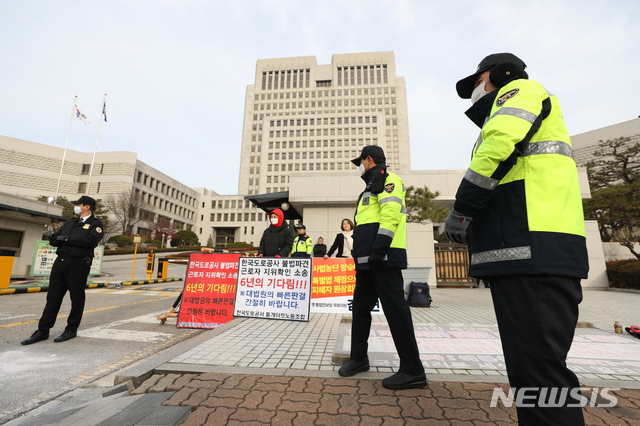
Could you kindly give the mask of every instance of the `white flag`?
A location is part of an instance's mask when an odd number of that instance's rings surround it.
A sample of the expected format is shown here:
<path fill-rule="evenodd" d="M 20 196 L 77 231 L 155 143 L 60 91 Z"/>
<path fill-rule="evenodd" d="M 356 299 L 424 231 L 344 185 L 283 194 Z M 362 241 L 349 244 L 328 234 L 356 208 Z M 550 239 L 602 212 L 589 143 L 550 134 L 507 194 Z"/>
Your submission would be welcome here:
<path fill-rule="evenodd" d="M 76 118 L 80 119 L 85 125 L 89 125 L 90 123 L 85 114 L 74 104 L 74 106 Z"/>

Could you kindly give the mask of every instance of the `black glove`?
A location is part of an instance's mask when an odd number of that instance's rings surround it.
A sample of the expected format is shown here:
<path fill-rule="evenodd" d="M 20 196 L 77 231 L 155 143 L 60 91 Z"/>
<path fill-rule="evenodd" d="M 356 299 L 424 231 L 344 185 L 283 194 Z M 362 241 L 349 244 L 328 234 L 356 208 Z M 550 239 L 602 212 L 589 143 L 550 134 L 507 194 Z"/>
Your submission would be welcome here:
<path fill-rule="evenodd" d="M 446 219 L 445 224 L 445 233 L 451 241 L 460 244 L 467 244 L 467 230 L 473 218 L 460 214 L 454 210 L 452 210 Z"/>
<path fill-rule="evenodd" d="M 54 235 L 50 235 L 48 238 L 49 243 L 50 245 L 55 247 L 58 246 L 58 243 L 55 236 Z"/>
<path fill-rule="evenodd" d="M 66 242 L 67 242 L 70 236 L 60 235 L 56 237 L 56 241 L 61 242 L 59 243 Z"/>
<path fill-rule="evenodd" d="M 369 268 L 374 269 L 382 268 L 384 263 L 384 259 L 385 255 L 380 253 L 371 253 L 368 260 Z"/>

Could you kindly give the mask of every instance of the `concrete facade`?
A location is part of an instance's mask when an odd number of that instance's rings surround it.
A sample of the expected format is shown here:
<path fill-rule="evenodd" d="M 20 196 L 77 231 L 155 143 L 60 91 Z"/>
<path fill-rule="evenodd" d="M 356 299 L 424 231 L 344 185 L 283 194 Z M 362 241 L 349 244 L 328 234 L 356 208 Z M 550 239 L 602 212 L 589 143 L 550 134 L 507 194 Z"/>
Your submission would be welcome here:
<path fill-rule="evenodd" d="M 65 149 L 38 143 L 0 136 L 0 191 L 25 197 L 54 196 L 60 179 L 58 195 L 73 201 L 82 195 L 89 195 L 97 199 L 107 200 L 122 193 L 131 193 L 138 196 L 142 202 L 142 215 L 144 219 L 134 225 L 130 232 L 134 234 L 139 233 L 144 237 L 150 237 L 154 224 L 161 223 L 179 230 L 184 229 L 192 229 L 196 218 L 198 192 L 182 184 L 169 176 L 138 160 L 136 153 L 123 151 L 119 152 L 100 152 L 96 153 L 93 171 L 89 182 L 90 166 L 94 154 L 71 150 L 67 150 L 61 178 L 60 169 Z M 112 219 L 111 235 L 122 233 L 116 222 Z"/>

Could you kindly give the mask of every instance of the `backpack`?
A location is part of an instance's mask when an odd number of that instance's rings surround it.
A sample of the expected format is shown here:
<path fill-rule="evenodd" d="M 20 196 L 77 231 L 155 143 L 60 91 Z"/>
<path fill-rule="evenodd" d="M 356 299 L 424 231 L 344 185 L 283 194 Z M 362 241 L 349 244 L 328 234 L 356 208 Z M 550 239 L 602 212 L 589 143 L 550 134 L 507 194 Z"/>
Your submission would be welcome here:
<path fill-rule="evenodd" d="M 430 307 L 432 302 L 428 283 L 414 282 L 410 282 L 409 291 L 407 302 L 408 302 L 409 306 L 416 307 Z"/>

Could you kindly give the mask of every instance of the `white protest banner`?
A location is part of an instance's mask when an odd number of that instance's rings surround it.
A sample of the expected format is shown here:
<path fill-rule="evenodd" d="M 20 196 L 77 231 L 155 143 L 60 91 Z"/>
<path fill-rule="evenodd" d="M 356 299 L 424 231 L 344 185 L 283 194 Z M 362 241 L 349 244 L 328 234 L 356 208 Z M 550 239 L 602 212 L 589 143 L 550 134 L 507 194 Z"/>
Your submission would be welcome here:
<path fill-rule="evenodd" d="M 238 276 L 234 310 L 234 316 L 305 321 L 309 321 L 309 317 L 311 290 L 311 258 L 264 258 L 240 257 L 239 261 Z"/>

